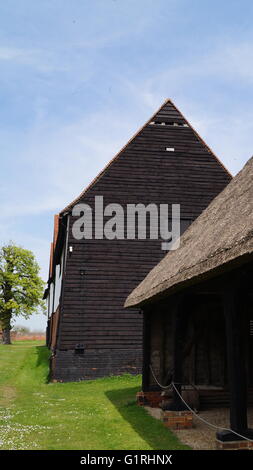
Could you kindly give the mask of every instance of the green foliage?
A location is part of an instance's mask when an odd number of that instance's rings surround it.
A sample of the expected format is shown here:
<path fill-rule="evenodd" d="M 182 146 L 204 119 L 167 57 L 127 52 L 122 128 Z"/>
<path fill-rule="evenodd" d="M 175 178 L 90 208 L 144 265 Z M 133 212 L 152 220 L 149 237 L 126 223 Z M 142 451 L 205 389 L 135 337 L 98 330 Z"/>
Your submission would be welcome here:
<path fill-rule="evenodd" d="M 136 405 L 135 395 L 140 389 L 141 383 L 140 376 L 132 376 L 127 374 L 90 381 L 70 383 L 48 383 L 48 368 L 49 350 L 39 342 L 27 341 L 19 341 L 6 348 L 0 344 L 0 361 L 1 365 L 0 384 L 0 449 L 69 450 L 115 450 L 119 449 L 128 450 L 140 450 L 161 449 L 165 450 L 182 449 L 189 449 L 186 445 L 182 444 L 175 435 L 163 426 L 162 422 L 151 417 L 143 408 Z"/>
<path fill-rule="evenodd" d="M 26 318 L 37 311 L 39 306 L 45 312 L 45 305 L 42 299 L 44 287 L 44 283 L 39 275 L 40 268 L 32 252 L 11 243 L 2 247 L 0 251 L 0 324 L 3 329 L 10 328 L 10 323 L 12 318 L 18 316 L 22 316 Z"/>

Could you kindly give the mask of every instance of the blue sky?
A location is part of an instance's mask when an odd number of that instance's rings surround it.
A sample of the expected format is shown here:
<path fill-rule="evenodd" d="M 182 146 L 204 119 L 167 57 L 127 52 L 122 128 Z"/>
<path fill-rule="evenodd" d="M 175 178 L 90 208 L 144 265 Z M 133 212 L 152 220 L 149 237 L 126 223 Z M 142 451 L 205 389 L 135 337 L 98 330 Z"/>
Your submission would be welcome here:
<path fill-rule="evenodd" d="M 42 269 L 42 276 L 47 279 L 49 246 L 52 236 L 53 215 L 73 199 L 167 97 L 172 99 L 232 173 L 236 174 L 253 153 L 253 121 L 252 116 L 253 94 L 253 3 L 249 0 L 234 1 L 182 0 L 7 0 L 0 5 L 0 147 L 1 169 L 0 204 L 0 242 L 12 241 L 34 251 Z M 38 314 L 27 321 L 19 319 L 17 324 L 25 324 L 33 328 L 44 328 L 46 319 Z"/>

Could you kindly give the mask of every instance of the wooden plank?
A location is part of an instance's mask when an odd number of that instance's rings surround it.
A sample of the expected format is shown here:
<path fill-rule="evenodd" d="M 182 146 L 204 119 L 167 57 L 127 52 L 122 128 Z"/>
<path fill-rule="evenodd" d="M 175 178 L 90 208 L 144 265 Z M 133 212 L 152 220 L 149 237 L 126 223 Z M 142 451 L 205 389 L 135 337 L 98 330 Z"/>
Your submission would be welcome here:
<path fill-rule="evenodd" d="M 124 240 L 120 241 L 96 240 L 74 240 L 72 234 L 72 227 L 75 219 L 71 216 L 69 245 L 73 246 L 73 253 L 67 255 L 65 283 L 62 295 L 61 316 L 61 328 L 59 336 L 59 348 L 72 351 L 77 342 L 86 344 L 89 350 L 118 349 L 128 351 L 135 348 L 138 352 L 142 346 L 142 316 L 138 315 L 138 309 L 131 311 L 125 311 L 123 306 L 126 297 L 161 259 L 166 253 L 161 250 L 161 240 Z M 132 141 L 114 162 L 81 199 L 81 202 L 88 204 L 94 209 L 94 196 L 103 195 L 105 205 L 112 202 L 125 206 L 129 203 L 181 204 L 181 216 L 194 220 L 230 180 L 229 176 L 192 130 L 188 127 L 158 126 L 147 125 Z M 184 122 L 183 116 L 170 104 L 166 104 L 154 118 L 160 120 L 172 120 L 176 122 Z M 168 146 L 175 147 L 176 152 L 170 155 L 164 149 Z M 66 355 L 66 368 L 76 360 Z M 124 364 L 128 362 L 128 354 L 123 352 Z M 81 279 L 80 268 L 85 269 L 85 275 Z"/>
<path fill-rule="evenodd" d="M 225 316 L 226 320 L 227 355 L 229 380 L 230 386 L 230 424 L 232 430 L 239 432 L 247 429 L 247 387 L 245 349 L 244 347 L 245 343 L 245 337 L 243 325 L 243 317 L 242 313 L 243 309 L 243 299 L 237 290 L 235 285 L 230 285 L 223 295 Z"/>

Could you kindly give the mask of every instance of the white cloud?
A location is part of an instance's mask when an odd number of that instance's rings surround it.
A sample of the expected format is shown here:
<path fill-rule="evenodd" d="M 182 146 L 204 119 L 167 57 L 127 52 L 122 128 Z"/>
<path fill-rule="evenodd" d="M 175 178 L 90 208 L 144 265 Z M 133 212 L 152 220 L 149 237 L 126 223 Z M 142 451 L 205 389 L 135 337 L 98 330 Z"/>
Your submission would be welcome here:
<path fill-rule="evenodd" d="M 1 218 L 5 217 L 37 214 L 49 211 L 59 211 L 81 192 L 121 147 L 134 131 L 133 124 L 127 118 L 123 119 L 109 113 L 103 112 L 87 116 L 86 118 L 74 123 L 59 126 L 43 121 L 36 125 L 23 137 L 22 146 L 15 155 L 16 171 L 19 175 L 15 180 L 3 182 L 1 190 L 2 194 L 0 205 Z M 10 138 L 7 134 L 5 138 Z"/>
<path fill-rule="evenodd" d="M 57 55 L 52 54 L 50 51 L 41 49 L 35 49 L 17 48 L 0 46 L 0 62 L 8 62 L 13 63 L 17 65 L 23 65 L 31 67 L 40 72 L 45 73 L 50 73 L 54 71 L 65 71 L 69 69 L 60 59 Z"/>
<path fill-rule="evenodd" d="M 221 37 L 215 47 L 210 51 L 197 56 L 193 59 L 174 63 L 167 65 L 163 63 L 159 68 L 151 71 L 147 77 L 132 81 L 124 78 L 124 84 L 134 100 L 142 102 L 144 106 L 154 109 L 159 106 L 164 99 L 171 98 L 199 133 L 233 174 L 237 173 L 253 153 L 252 148 L 253 123 L 251 113 L 246 105 L 241 116 L 239 114 L 238 100 L 234 100 L 232 92 L 234 85 L 247 86 L 252 84 L 253 76 L 253 56 L 252 41 L 243 41 L 235 43 L 227 43 Z M 231 85 L 231 103 L 234 103 L 233 110 L 224 104 L 222 90 Z M 201 88 L 201 96 L 205 93 L 206 86 L 206 99 L 197 99 L 198 89 Z M 213 105 L 213 100 L 217 100 L 217 106 Z M 223 96 L 228 99 L 228 92 Z"/>
<path fill-rule="evenodd" d="M 244 42 L 240 43 L 227 45 L 219 44 L 216 49 L 206 54 L 197 56 L 194 60 L 185 61 L 184 63 L 172 63 L 169 66 L 162 64 L 162 66 L 154 71 L 152 70 L 146 78 L 133 81 L 125 80 L 125 84 L 128 88 L 129 92 L 138 97 L 146 104 L 151 106 L 163 97 L 173 98 L 173 94 L 177 93 L 186 97 L 191 95 L 190 90 L 191 86 L 196 87 L 196 82 L 207 80 L 210 85 L 213 79 L 215 84 L 223 81 L 229 83 L 239 81 L 252 82 L 253 78 L 253 55 L 252 42 Z"/>

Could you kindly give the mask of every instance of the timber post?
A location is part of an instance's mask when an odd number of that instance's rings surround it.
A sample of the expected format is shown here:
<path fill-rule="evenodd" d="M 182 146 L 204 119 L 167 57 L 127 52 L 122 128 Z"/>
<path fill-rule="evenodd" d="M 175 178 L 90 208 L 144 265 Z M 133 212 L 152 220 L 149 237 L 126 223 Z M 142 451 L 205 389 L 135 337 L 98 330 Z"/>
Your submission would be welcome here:
<path fill-rule="evenodd" d="M 143 356 L 142 377 L 142 391 L 145 392 L 149 391 L 150 379 L 150 335 L 151 329 L 150 314 L 149 310 L 147 310 L 143 312 Z"/>
<path fill-rule="evenodd" d="M 173 382 L 174 386 L 172 392 L 172 402 L 166 406 L 166 410 L 177 411 L 187 410 L 187 408 L 180 398 L 182 392 L 183 372 L 183 366 L 184 356 L 183 352 L 184 348 L 184 342 L 186 333 L 187 323 L 187 313 L 188 313 L 185 309 L 186 304 L 185 301 L 185 296 L 178 296 L 174 301 L 172 305 L 173 311 Z"/>
<path fill-rule="evenodd" d="M 232 282 L 223 293 L 223 301 L 226 324 L 227 361 L 228 375 L 228 379 L 230 391 L 230 424 L 231 430 L 248 438 L 253 439 L 253 430 L 248 429 L 247 416 L 247 373 L 246 368 L 245 345 L 244 298 L 244 290 L 237 287 L 236 282 Z M 222 431 L 217 433 L 217 440 L 223 442 L 243 440 L 243 438 L 232 432 L 228 431 Z"/>

